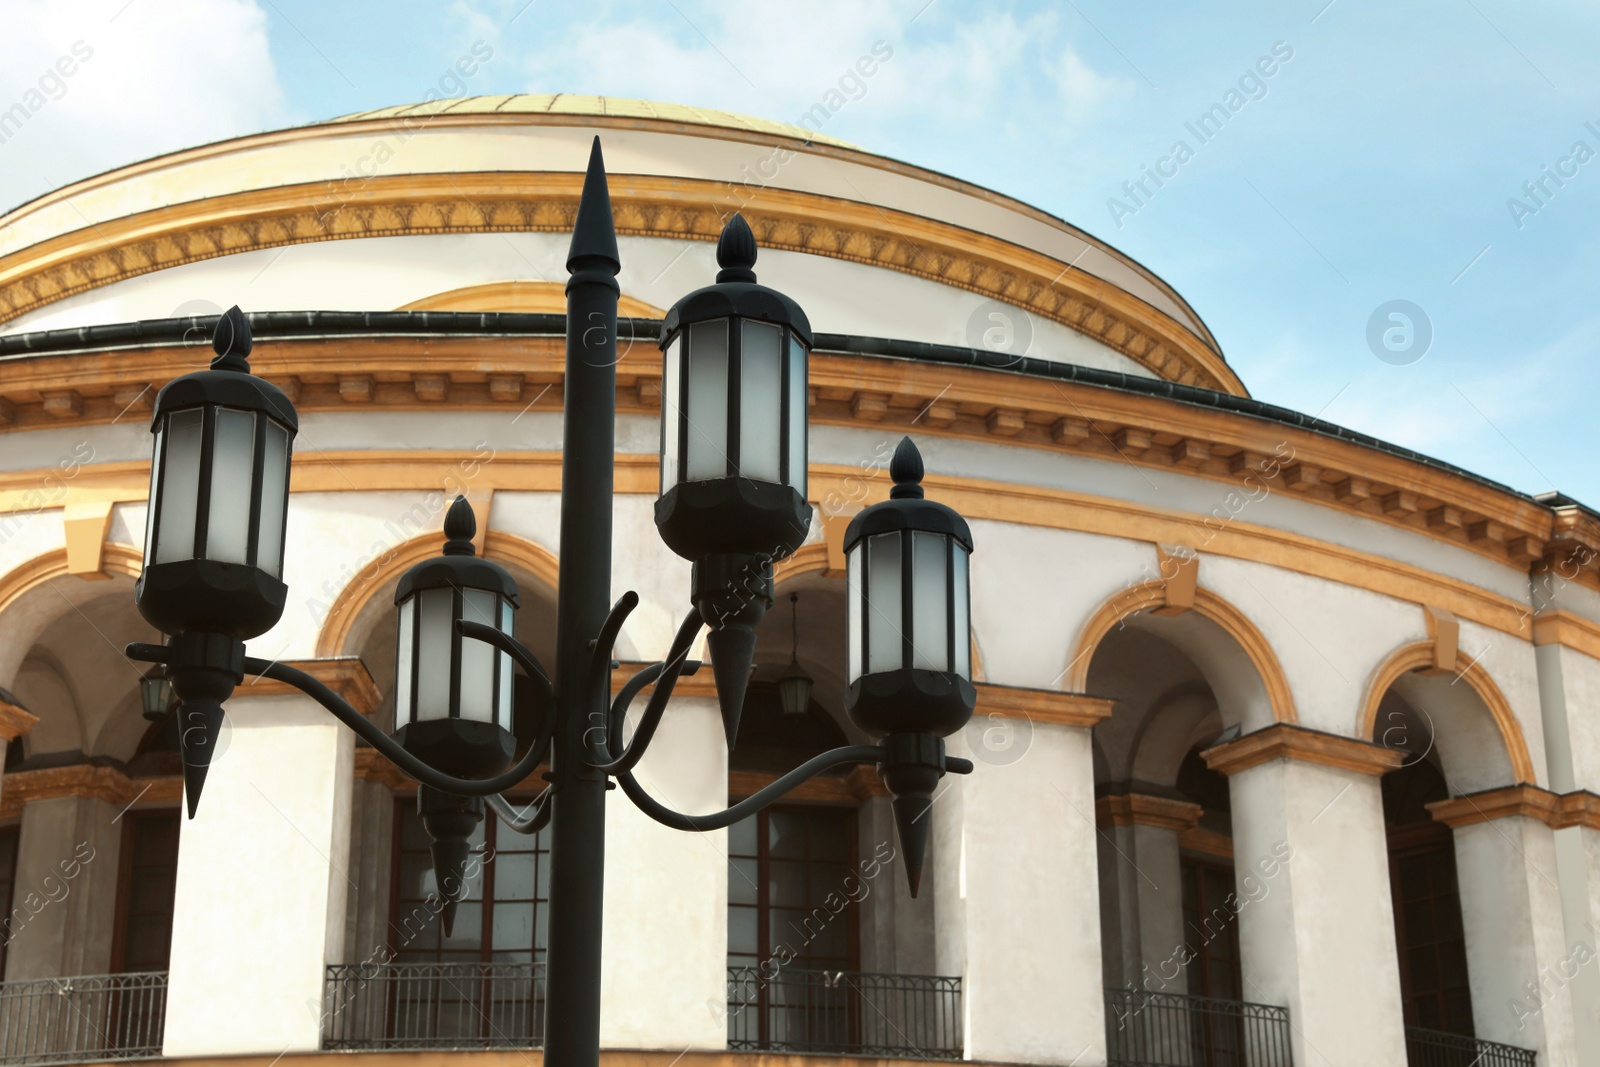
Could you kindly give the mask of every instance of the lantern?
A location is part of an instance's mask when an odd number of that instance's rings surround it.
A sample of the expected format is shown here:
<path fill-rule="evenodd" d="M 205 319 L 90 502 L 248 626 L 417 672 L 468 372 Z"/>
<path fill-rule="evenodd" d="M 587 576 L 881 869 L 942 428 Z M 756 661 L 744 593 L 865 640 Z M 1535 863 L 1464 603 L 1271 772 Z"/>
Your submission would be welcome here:
<path fill-rule="evenodd" d="M 219 319 L 212 341 L 216 356 L 209 369 L 175 378 L 158 393 L 152 425 L 155 438 L 143 570 L 136 589 L 136 602 L 143 617 L 164 633 L 211 632 L 242 641 L 268 631 L 281 618 L 287 592 L 282 576 L 291 448 L 299 424 L 292 404 L 280 390 L 250 372 L 251 335 L 247 319 L 236 306 Z"/>
<path fill-rule="evenodd" d="M 797 717 L 807 715 L 810 705 L 813 680 L 799 663 L 797 655 L 798 647 L 797 594 L 791 592 L 792 626 L 792 638 L 791 661 L 777 682 L 777 687 L 783 712 L 786 716 Z"/>
<path fill-rule="evenodd" d="M 510 574 L 493 562 L 476 557 L 472 541 L 476 528 L 474 513 L 464 497 L 457 497 L 445 517 L 443 555 L 412 566 L 400 579 L 394 596 L 398 611 L 395 701 L 396 737 L 406 749 L 442 771 L 460 777 L 485 777 L 503 770 L 513 757 L 512 708 L 513 671 L 511 657 L 487 644 L 456 633 L 456 620 L 480 622 L 512 635 L 519 592 Z"/>
<path fill-rule="evenodd" d="M 923 498 L 923 459 L 908 436 L 896 448 L 889 470 L 894 483 L 887 501 L 866 508 L 852 520 L 845 534 L 848 594 L 848 650 L 846 708 L 857 725 L 874 737 L 912 730 L 944 737 L 965 726 L 977 698 L 971 682 L 968 562 L 973 545 L 968 524 L 952 508 Z"/>
<path fill-rule="evenodd" d="M 661 425 L 661 494 L 656 506 L 656 523 L 667 546 L 694 562 L 716 553 L 785 557 L 800 547 L 809 529 L 812 510 L 807 502 L 807 356 L 814 340 L 805 314 L 791 298 L 755 282 L 756 243 L 747 223 L 736 213 L 724 228 L 717 245 L 718 283 L 689 294 L 668 310 L 663 327 L 664 370 Z"/>
<path fill-rule="evenodd" d="M 173 698 L 173 686 L 164 667 L 159 664 L 149 669 L 140 679 L 142 714 L 147 721 L 157 722 L 163 720 L 170 711 Z"/>

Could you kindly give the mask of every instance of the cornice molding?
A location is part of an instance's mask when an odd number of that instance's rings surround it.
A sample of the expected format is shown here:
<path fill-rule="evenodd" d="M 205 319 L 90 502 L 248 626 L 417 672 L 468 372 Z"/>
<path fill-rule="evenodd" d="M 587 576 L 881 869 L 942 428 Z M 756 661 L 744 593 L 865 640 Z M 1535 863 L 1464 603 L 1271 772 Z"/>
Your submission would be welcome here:
<path fill-rule="evenodd" d="M 1557 829 L 1576 827 L 1600 831 L 1600 795 L 1588 790 L 1581 790 L 1562 795 L 1561 805 L 1552 826 Z"/>
<path fill-rule="evenodd" d="M 1103 796 L 1097 800 L 1095 806 L 1097 824 L 1101 826 L 1143 825 L 1182 833 L 1193 830 L 1197 827 L 1204 810 L 1201 805 L 1176 799 L 1138 793 Z"/>
<path fill-rule="evenodd" d="M 382 694 L 361 659 L 352 655 L 302 660 L 284 661 L 286 665 L 303 671 L 330 688 L 364 715 L 370 716 L 382 701 Z M 252 677 L 245 680 L 234 692 L 234 698 L 290 696 L 311 699 L 295 687 L 268 677 Z"/>
<path fill-rule="evenodd" d="M 1279 723 L 1200 752 L 1210 770 L 1230 776 L 1274 760 L 1285 759 L 1311 763 L 1377 777 L 1400 766 L 1406 753 L 1372 743 L 1283 723 Z"/>
<path fill-rule="evenodd" d="M 1211 513 L 1193 515 L 1166 542 L 1208 552 L 1238 526 L 1251 501 L 1275 492 L 1460 547 L 1520 571 L 1547 564 L 1556 518 L 1551 509 L 1467 477 L 1361 444 L 1236 413 L 1098 385 L 914 360 L 819 352 L 810 358 L 811 421 L 1011 445 L 1177 472 L 1229 486 Z M 278 341 L 258 348 L 254 368 L 289 394 L 299 410 L 506 410 L 559 413 L 563 402 L 564 342 L 559 336 L 345 336 Z M 0 390 L 0 432 L 146 418 L 155 395 L 168 380 L 205 362 L 193 347 L 170 346 L 74 355 L 44 355 L 10 362 Z M 92 482 L 78 466 L 72 479 L 47 471 L 0 477 L 0 511 L 31 510 L 65 499 L 95 501 Z M 618 364 L 618 411 L 631 414 L 659 414 L 661 357 L 653 342 L 632 342 Z M 1560 535 L 1569 550 L 1561 572 L 1600 588 L 1600 528 L 1569 526 Z M 62 493 L 41 488 L 65 482 Z"/>
<path fill-rule="evenodd" d="M 1460 796 L 1425 805 L 1434 819 L 1454 829 L 1510 817 L 1528 817 L 1551 826 L 1558 826 L 1567 809 L 1565 797 L 1534 785 L 1524 783 Z M 1574 802 L 1573 811 L 1581 810 L 1581 802 Z"/>
<path fill-rule="evenodd" d="M 37 801 L 67 797 L 81 797 L 97 799 L 113 805 L 124 806 L 136 803 L 165 804 L 178 802 L 182 795 L 182 780 L 179 775 L 153 778 L 131 778 L 121 770 L 111 767 L 77 764 L 67 766 L 5 773 L 0 790 L 0 819 L 19 815 L 27 804 Z"/>
<path fill-rule="evenodd" d="M 1200 827 L 1196 827 L 1179 833 L 1179 849 L 1230 861 L 1234 858 L 1233 840 L 1230 836 Z"/>
<path fill-rule="evenodd" d="M 1056 690 L 1009 686 L 979 682 L 974 684 L 978 694 L 975 717 L 995 716 L 1032 722 L 1091 728 L 1111 715 L 1117 702 L 1112 698 Z"/>
<path fill-rule="evenodd" d="M 768 186 L 751 202 L 742 202 L 727 183 L 644 175 L 613 175 L 611 199 L 618 235 L 716 241 L 726 213 L 738 209 L 749 222 L 762 248 L 825 256 L 894 270 L 1004 301 L 1083 333 L 1167 379 L 1243 396 L 1248 392 L 1220 355 L 1177 320 L 1107 281 L 1047 256 L 985 234 L 890 208 Z M 319 241 L 407 235 L 518 232 L 571 232 L 583 175 L 562 171 L 382 175 L 342 192 L 326 182 L 274 187 L 185 202 L 107 221 L 41 242 L 0 258 L 0 323 L 82 292 L 144 274 L 226 255 Z"/>
<path fill-rule="evenodd" d="M 1534 646 L 1560 645 L 1600 661 L 1600 624 L 1569 612 L 1556 610 L 1535 614 L 1532 624 L 1532 638 Z"/>

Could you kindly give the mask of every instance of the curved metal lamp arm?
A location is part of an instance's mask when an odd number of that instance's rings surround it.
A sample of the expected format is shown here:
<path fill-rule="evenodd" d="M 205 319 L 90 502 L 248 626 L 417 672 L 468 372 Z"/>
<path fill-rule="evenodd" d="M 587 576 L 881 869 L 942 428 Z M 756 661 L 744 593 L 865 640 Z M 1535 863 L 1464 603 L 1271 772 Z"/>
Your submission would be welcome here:
<path fill-rule="evenodd" d="M 498 793 L 485 798 L 486 803 L 509 829 L 520 834 L 535 835 L 549 823 L 553 811 L 551 790 L 547 788 L 522 813 L 518 813 L 512 804 Z"/>
<path fill-rule="evenodd" d="M 604 762 L 590 762 L 593 768 L 611 775 L 621 775 L 630 772 L 642 758 L 664 714 L 676 682 L 687 662 L 687 654 L 704 623 L 698 610 L 692 610 L 679 628 L 665 662 L 646 668 L 630 680 L 612 707 L 612 728 L 619 728 L 619 721 L 633 698 L 650 679 L 639 681 L 654 670 L 655 688 L 631 740 L 624 752 Z M 608 731 L 607 755 L 612 755 Z M 621 702 L 625 695 L 628 703 Z"/>
<path fill-rule="evenodd" d="M 521 760 L 499 775 L 484 779 L 462 779 L 440 772 L 406 750 L 389 735 L 316 678 L 280 661 L 271 662 L 247 656 L 244 660 L 244 673 L 270 678 L 292 686 L 310 696 L 407 774 L 421 783 L 456 796 L 487 797 L 518 785 L 541 763 L 545 754 L 540 746 L 531 747 Z M 553 719 L 553 702 L 546 702 L 546 714 Z"/>
<path fill-rule="evenodd" d="M 866 763 L 879 763 L 885 758 L 881 747 L 869 745 L 856 745 L 836 748 L 815 756 L 749 797 L 719 812 L 705 815 L 688 815 L 667 808 L 649 795 L 629 771 L 616 776 L 624 791 L 639 809 L 652 819 L 675 829 L 690 831 L 710 831 L 724 828 L 761 810 L 812 777 L 839 766 Z"/>

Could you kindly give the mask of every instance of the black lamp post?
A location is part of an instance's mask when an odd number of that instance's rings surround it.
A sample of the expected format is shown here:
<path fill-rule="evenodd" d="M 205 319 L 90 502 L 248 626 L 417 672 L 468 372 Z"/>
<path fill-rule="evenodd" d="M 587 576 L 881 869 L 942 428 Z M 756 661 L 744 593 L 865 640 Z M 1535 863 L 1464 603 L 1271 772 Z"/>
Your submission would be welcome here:
<path fill-rule="evenodd" d="M 225 700 L 246 673 L 280 680 L 310 695 L 417 781 L 447 925 L 465 888 L 466 842 L 487 805 L 514 831 L 552 830 L 545 1063 L 567 1067 L 598 1065 L 605 800 L 612 778 L 650 818 L 692 832 L 722 829 L 765 807 L 818 773 L 850 764 L 878 763 L 892 794 L 913 894 L 920 879 L 930 793 L 944 772 L 970 773 L 972 763 L 944 755 L 943 738 L 963 726 L 975 705 L 967 656 L 966 564 L 972 538 L 951 509 L 921 499 L 921 461 L 908 438 L 895 454 L 893 499 L 867 508 L 850 526 L 850 714 L 879 744 L 841 747 L 814 757 L 740 803 L 710 815 L 685 815 L 650 798 L 632 774 L 659 725 L 678 677 L 699 668 L 687 651 L 706 627 L 725 729 L 732 746 L 754 653 L 754 628 L 772 602 L 772 565 L 802 544 L 812 519 L 806 496 L 806 358 L 813 336 L 795 302 L 754 282 L 755 241 L 745 221 L 735 214 L 718 241 L 718 283 L 689 295 L 669 312 L 663 333 L 662 488 L 655 519 L 667 546 L 694 563 L 691 604 L 664 661 L 641 670 L 610 700 L 609 672 L 614 641 L 639 598 L 630 591 L 610 607 L 618 254 L 599 142 L 595 140 L 569 254 L 563 469 L 555 683 L 512 633 L 518 588 L 503 568 L 473 555 L 474 516 L 460 497 L 447 514 L 442 555 L 412 567 L 399 582 L 395 734 L 391 738 L 319 681 L 295 668 L 246 656 L 243 641 L 272 628 L 286 603 L 281 564 L 294 410 L 283 393 L 248 372 L 249 323 L 236 307 L 218 322 L 212 368 L 174 380 L 157 397 L 149 540 L 137 596 L 142 614 L 170 637 L 165 645 L 130 644 L 129 657 L 165 665 L 184 725 L 185 787 L 190 817 L 195 814 Z M 540 706 L 540 732 L 516 763 L 510 717 L 512 662 L 526 673 Z M 524 815 L 497 794 L 521 783 L 548 754 L 550 786 Z M 654 684 L 631 740 L 622 745 L 622 725 L 633 699 Z M 891 541 L 899 545 L 898 584 L 889 582 Z"/>

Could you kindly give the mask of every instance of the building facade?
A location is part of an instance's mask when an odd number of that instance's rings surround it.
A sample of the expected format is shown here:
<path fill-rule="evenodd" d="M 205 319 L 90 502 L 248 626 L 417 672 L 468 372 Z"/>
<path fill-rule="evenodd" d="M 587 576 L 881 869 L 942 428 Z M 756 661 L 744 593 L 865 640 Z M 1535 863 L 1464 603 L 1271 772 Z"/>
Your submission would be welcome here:
<path fill-rule="evenodd" d="M 1429 458 L 1251 398 L 1195 310 L 1151 271 L 1070 225 L 1007 197 L 798 128 L 702 110 L 613 99 L 517 96 L 400 107 L 179 152 L 85 180 L 0 216 L 0 731 L 11 738 L 0 783 L 1 1060 L 421 1053 L 443 1063 L 538 1045 L 549 846 L 489 821 L 479 833 L 471 894 L 445 936 L 412 785 L 300 693 L 262 679 L 237 689 L 197 818 L 180 819 L 181 779 L 170 714 L 146 718 L 126 642 L 159 640 L 136 612 L 155 392 L 208 360 L 210 317 L 237 303 L 252 315 L 254 370 L 286 390 L 301 413 L 287 530 L 288 610 L 250 652 L 309 670 L 386 727 L 392 723 L 398 575 L 439 549 L 444 508 L 459 493 L 478 511 L 478 550 L 512 570 L 523 593 L 517 635 L 552 661 L 559 502 L 565 254 L 591 138 L 603 138 L 622 257 L 614 589 L 641 593 L 618 647 L 631 664 L 662 656 L 687 605 L 688 567 L 659 543 L 650 512 L 658 487 L 662 309 L 714 277 L 713 241 L 734 210 L 755 230 L 761 280 L 798 300 L 819 335 L 810 362 L 810 487 L 817 520 L 804 547 L 780 564 L 738 745 L 729 753 L 708 680 L 685 679 L 639 775 L 678 810 L 714 811 L 826 747 L 862 739 L 844 715 L 844 525 L 888 489 L 888 456 L 908 432 L 924 452 L 927 490 L 970 520 L 977 716 L 950 744 L 978 770 L 944 782 L 921 894 L 909 896 L 884 788 L 870 769 L 816 779 L 783 805 L 722 832 L 690 836 L 655 825 L 615 794 L 608 808 L 603 1040 L 612 1063 L 732 1062 L 800 1051 L 846 1058 L 1095 1065 L 1600 1064 L 1600 516 L 1558 494 L 1536 499 Z M 786 713 L 775 684 L 795 660 L 814 681 L 810 707 Z"/>

